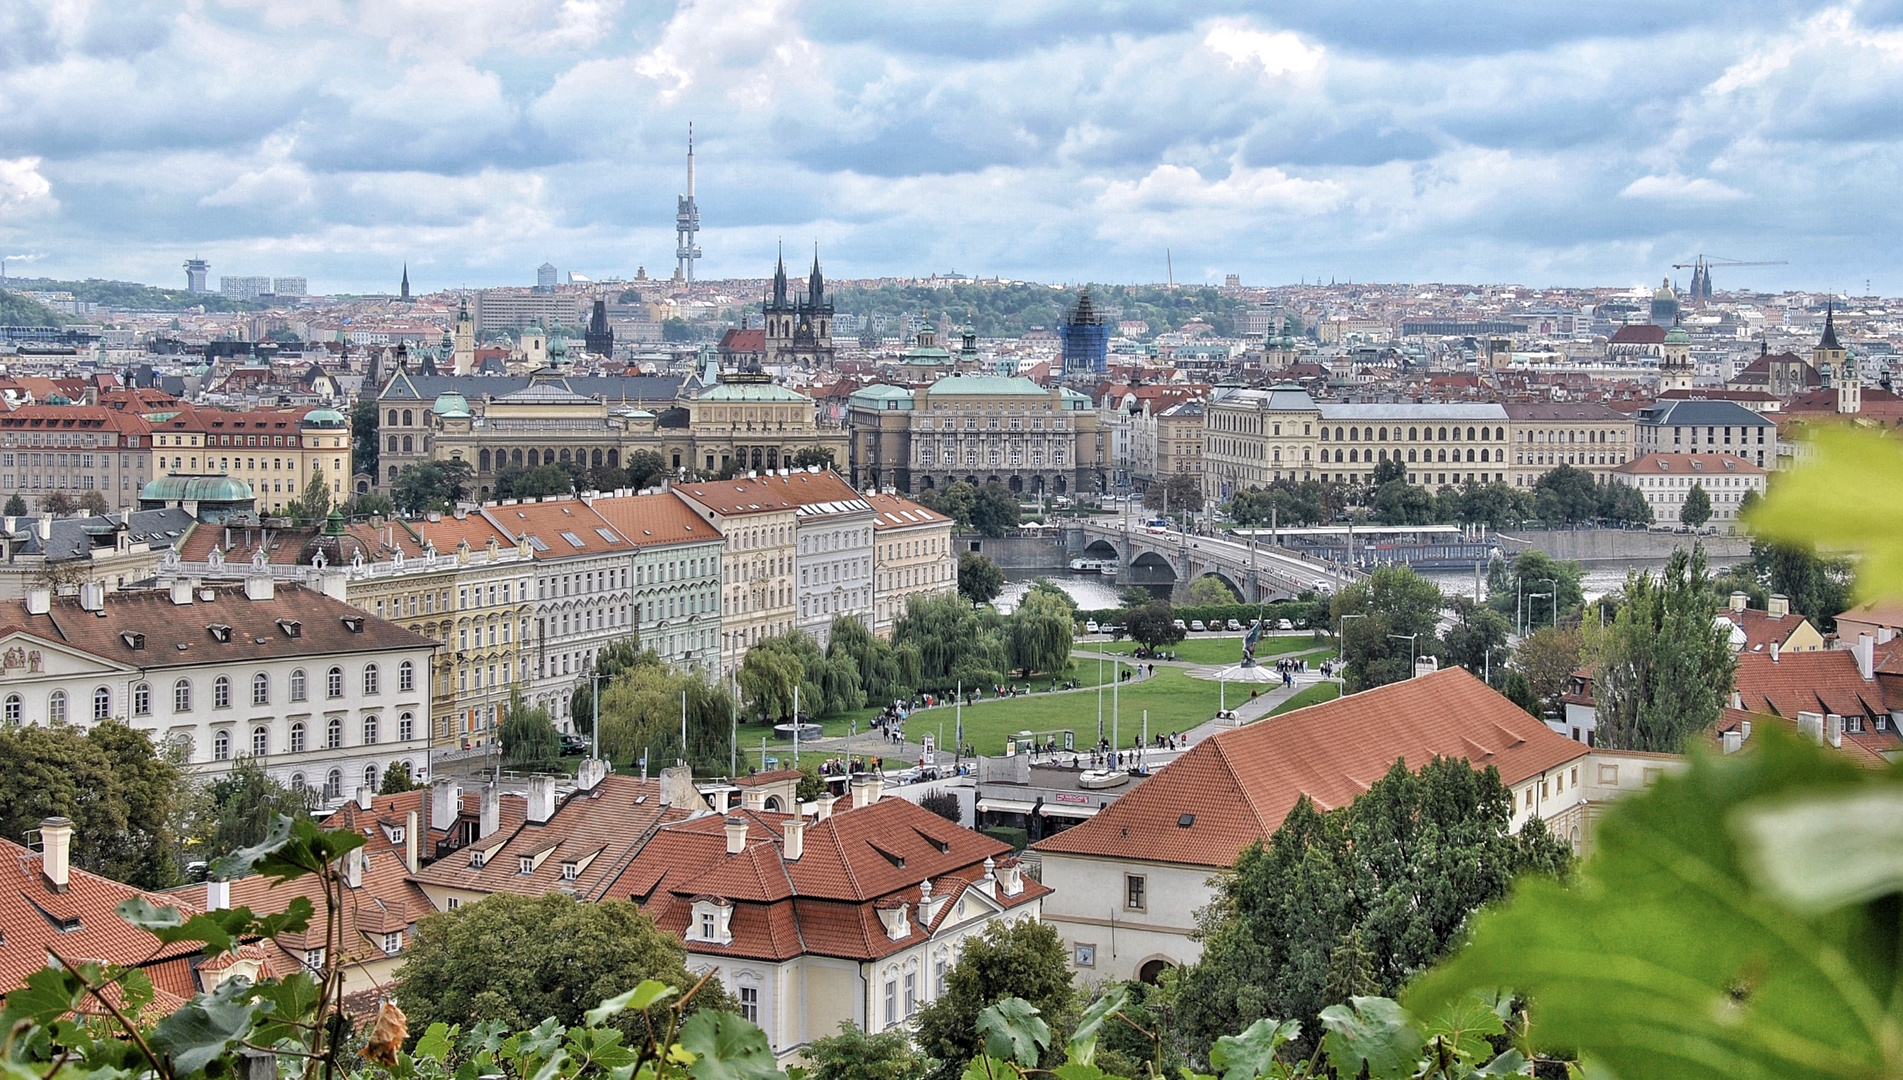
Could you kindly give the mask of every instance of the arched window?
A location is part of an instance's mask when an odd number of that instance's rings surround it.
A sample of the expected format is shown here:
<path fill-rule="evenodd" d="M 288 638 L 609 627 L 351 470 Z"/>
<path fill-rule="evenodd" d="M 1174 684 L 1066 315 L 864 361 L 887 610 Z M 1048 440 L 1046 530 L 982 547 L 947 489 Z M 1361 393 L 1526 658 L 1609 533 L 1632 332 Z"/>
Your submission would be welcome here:
<path fill-rule="evenodd" d="M 269 746 L 268 729 L 264 726 L 258 726 L 253 729 L 251 736 L 251 751 L 254 756 L 267 756 Z"/>
<path fill-rule="evenodd" d="M 254 706 L 269 705 L 269 678 L 267 674 L 261 672 L 254 674 L 252 681 L 252 692 L 251 699 Z"/>
<path fill-rule="evenodd" d="M 20 725 L 23 715 L 23 702 L 20 694 L 10 694 L 5 698 L 3 715 L 5 726 L 12 727 Z"/>
<path fill-rule="evenodd" d="M 103 686 L 95 689 L 93 693 L 93 703 L 92 716 L 95 721 L 101 721 L 111 718 L 111 693 L 109 689 Z"/>
<path fill-rule="evenodd" d="M 335 749 L 343 747 L 343 727 L 341 719 L 333 717 L 327 722 L 326 741 L 327 748 Z"/>
<path fill-rule="evenodd" d="M 307 784 L 305 776 L 301 772 L 292 774 L 291 781 L 291 788 L 294 792 L 301 793 L 305 791 Z"/>
<path fill-rule="evenodd" d="M 332 769 L 327 776 L 323 793 L 325 799 L 336 799 L 342 797 L 342 775 L 340 770 Z"/>
<path fill-rule="evenodd" d="M 307 696 L 307 682 L 306 675 L 303 669 L 294 669 L 290 676 L 290 699 L 294 702 L 306 701 Z"/>
<path fill-rule="evenodd" d="M 174 713 L 185 714 L 192 712 L 192 687 L 189 680 L 181 679 L 176 681 L 173 689 L 174 701 Z"/>
<path fill-rule="evenodd" d="M 220 761 L 229 760 L 231 753 L 231 737 L 228 731 L 220 730 L 213 735 L 213 759 Z"/>
<path fill-rule="evenodd" d="M 380 693 L 380 670 L 378 664 L 370 663 L 365 666 L 363 673 L 363 691 L 366 695 Z"/>
<path fill-rule="evenodd" d="M 291 723 L 288 736 L 288 750 L 293 753 L 303 752 L 306 748 L 306 725 L 302 720 Z"/>
<path fill-rule="evenodd" d="M 399 665 L 398 692 L 409 692 L 414 690 L 415 682 L 415 670 L 413 662 L 405 660 Z"/>
<path fill-rule="evenodd" d="M 379 740 L 379 719 L 373 716 L 364 719 L 362 727 L 362 745 L 376 745 Z"/>
<path fill-rule="evenodd" d="M 141 682 L 134 685 L 133 690 L 133 715 L 144 716 L 151 714 L 151 689 L 149 683 Z"/>
<path fill-rule="evenodd" d="M 387 423 L 391 426 L 396 426 L 398 422 L 398 414 L 396 410 L 392 409 L 388 413 Z"/>
<path fill-rule="evenodd" d="M 49 696 L 48 711 L 49 721 L 55 723 L 64 722 L 67 717 L 67 694 L 62 690 L 56 690 Z"/>
<path fill-rule="evenodd" d="M 228 708 L 231 704 L 231 684 L 229 678 L 221 675 L 214 680 L 214 708 Z"/>
<path fill-rule="evenodd" d="M 327 697 L 333 699 L 343 698 L 344 692 L 344 680 L 342 668 L 334 666 L 327 671 L 326 678 L 326 687 Z"/>
<path fill-rule="evenodd" d="M 404 452 L 413 452 L 413 438 L 408 435 L 402 436 L 402 448 Z"/>
<path fill-rule="evenodd" d="M 413 415 L 411 411 L 406 409 L 402 413 L 402 424 L 405 426 L 411 426 L 413 423 Z"/>
<path fill-rule="evenodd" d="M 393 434 L 388 437 L 388 448 L 389 452 L 394 453 L 398 450 L 399 443 L 398 436 Z"/>
<path fill-rule="evenodd" d="M 397 732 L 398 741 L 407 742 L 414 738 L 414 714 L 405 711 L 399 718 L 399 724 Z"/>
<path fill-rule="evenodd" d="M 366 789 L 373 792 L 377 789 L 378 783 L 378 773 L 377 766 L 373 763 L 366 766 L 363 775 L 363 781 Z"/>

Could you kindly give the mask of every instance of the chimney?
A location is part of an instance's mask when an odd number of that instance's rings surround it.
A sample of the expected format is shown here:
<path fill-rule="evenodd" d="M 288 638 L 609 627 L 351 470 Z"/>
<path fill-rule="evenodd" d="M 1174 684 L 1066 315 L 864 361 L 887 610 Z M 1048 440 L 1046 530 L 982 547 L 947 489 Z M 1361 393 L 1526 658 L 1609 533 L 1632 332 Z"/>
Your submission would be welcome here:
<path fill-rule="evenodd" d="M 1771 618 L 1780 619 L 1789 614 L 1789 598 L 1780 594 L 1773 594 L 1768 598 L 1767 607 L 1767 613 Z"/>
<path fill-rule="evenodd" d="M 827 820 L 832 816 L 834 804 L 838 801 L 836 796 L 823 793 L 816 798 L 815 803 L 816 810 L 815 819 L 821 821 Z"/>
<path fill-rule="evenodd" d="M 105 586 L 99 582 L 87 582 L 81 584 L 79 590 L 79 601 L 81 609 L 88 612 L 103 612 L 104 606 Z"/>
<path fill-rule="evenodd" d="M 1801 737 L 1807 737 L 1812 741 L 1821 745 L 1824 739 L 1824 715 L 1816 712 L 1800 711 L 1797 715 L 1797 728 Z"/>
<path fill-rule="evenodd" d="M 460 785 L 454 779 L 440 779 L 432 782 L 429 818 L 431 828 L 447 832 L 455 825 L 460 813 Z"/>
<path fill-rule="evenodd" d="M 853 810 L 876 803 L 882 798 L 884 782 L 881 774 L 872 771 L 853 778 L 850 784 Z"/>
<path fill-rule="evenodd" d="M 736 855 L 745 850 L 748 830 L 746 822 L 742 817 L 730 817 L 725 819 L 724 826 L 726 855 Z"/>
<path fill-rule="evenodd" d="M 1877 631 L 1876 644 L 1886 644 L 1895 638 L 1895 632 L 1893 628 L 1888 626 L 1878 626 Z"/>
<path fill-rule="evenodd" d="M 1750 738 L 1752 729 L 1752 721 L 1746 720 L 1741 722 L 1738 729 L 1743 740 L 1747 740 Z"/>
<path fill-rule="evenodd" d="M 1741 591 L 1734 591 L 1729 598 L 1729 609 L 1735 613 L 1742 613 L 1747 609 L 1748 603 L 1747 594 Z"/>
<path fill-rule="evenodd" d="M 192 584 L 189 580 L 175 579 L 170 584 L 170 598 L 172 603 L 179 606 L 189 606 L 192 602 Z"/>
<path fill-rule="evenodd" d="M 555 780 L 554 776 L 536 775 L 529 778 L 528 793 L 527 821 L 533 824 L 545 824 L 552 818 L 556 804 Z"/>
<path fill-rule="evenodd" d="M 1723 753 L 1728 755 L 1739 751 L 1742 747 L 1743 737 L 1740 731 L 1733 730 L 1723 732 L 1721 737 Z"/>
<path fill-rule="evenodd" d="M 413 874 L 420 870 L 420 856 L 419 813 L 413 810 L 406 815 L 405 832 L 405 864 L 408 871 Z"/>
<path fill-rule="evenodd" d="M 51 589 L 42 587 L 29 588 L 26 593 L 26 601 L 28 615 L 46 615 L 50 613 Z"/>
<path fill-rule="evenodd" d="M 580 763 L 576 772 L 576 783 L 578 790 L 589 791 L 598 786 L 605 777 L 608 766 L 604 760 L 596 758 L 589 758 Z"/>
<path fill-rule="evenodd" d="M 1780 663 L 1780 643 L 1774 640 L 1770 644 L 1770 657 L 1773 664 Z"/>
<path fill-rule="evenodd" d="M 784 833 L 783 858 L 788 861 L 798 861 L 803 853 L 803 839 L 806 822 L 803 816 L 796 814 L 784 820 L 783 827 Z"/>
<path fill-rule="evenodd" d="M 245 594 L 248 600 L 257 601 L 270 600 L 274 598 L 274 580 L 270 577 L 265 575 L 247 576 L 245 580 Z"/>
<path fill-rule="evenodd" d="M 342 869 L 343 883 L 345 887 L 354 889 L 361 887 L 365 858 L 365 852 L 361 846 L 346 853 L 343 858 Z"/>
<path fill-rule="evenodd" d="M 691 767 L 683 765 L 676 765 L 662 769 L 659 775 L 662 805 L 688 808 L 698 810 L 705 802 L 694 785 Z"/>
<path fill-rule="evenodd" d="M 1842 745 L 1843 719 L 1840 715 L 1832 713 L 1825 716 L 1824 725 L 1824 739 L 1831 747 L 1840 749 Z"/>
<path fill-rule="evenodd" d="M 230 907 L 230 887 L 228 881 L 213 880 L 206 883 L 206 899 L 205 904 L 208 911 L 226 909 Z"/>
<path fill-rule="evenodd" d="M 374 793 L 368 785 L 360 785 L 356 791 L 356 804 L 360 810 L 369 811 L 372 807 Z"/>
<path fill-rule="evenodd" d="M 478 839 L 485 839 L 494 834 L 499 828 L 499 790 L 493 781 L 484 786 L 480 799 Z"/>
<path fill-rule="evenodd" d="M 42 843 L 42 874 L 49 888 L 56 893 L 64 893 L 69 887 L 70 854 L 73 823 L 69 818 L 57 816 L 44 819 L 41 823 L 40 830 Z"/>
<path fill-rule="evenodd" d="M 1874 638 L 1869 633 L 1860 633 L 1853 648 L 1860 676 L 1866 682 L 1874 679 Z"/>
<path fill-rule="evenodd" d="M 38 530 L 39 536 L 42 541 L 50 540 L 51 532 L 51 527 L 54 517 L 51 513 L 42 513 L 38 520 Z"/>
<path fill-rule="evenodd" d="M 1016 856 L 1007 856 L 1005 860 L 998 865 L 997 869 L 1003 894 L 1008 897 L 1020 894 L 1023 889 L 1021 864 Z"/>
<path fill-rule="evenodd" d="M 1742 692 L 1734 688 L 1731 693 L 1729 707 L 1733 709 L 1742 710 L 1743 706 Z"/>

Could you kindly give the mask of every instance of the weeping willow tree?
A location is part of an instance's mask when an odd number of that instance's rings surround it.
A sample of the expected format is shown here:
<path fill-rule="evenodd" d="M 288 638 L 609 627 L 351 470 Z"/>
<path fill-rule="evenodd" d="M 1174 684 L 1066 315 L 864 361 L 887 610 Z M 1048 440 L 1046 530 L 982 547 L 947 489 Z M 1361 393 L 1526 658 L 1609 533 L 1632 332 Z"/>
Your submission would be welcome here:
<path fill-rule="evenodd" d="M 912 648 L 917 653 L 919 668 L 918 686 L 923 689 L 949 690 L 961 683 L 968 688 L 999 683 L 1009 664 L 1001 619 L 991 608 L 974 609 L 954 596 L 927 597 L 915 596 L 909 599 L 906 612 L 894 629 L 895 648 Z"/>
<path fill-rule="evenodd" d="M 673 669 L 652 652 L 643 655 L 643 660 L 621 671 L 601 692 L 600 748 L 608 760 L 631 763 L 647 755 L 652 768 L 680 759 L 695 765 L 697 771 L 725 771 L 729 761 L 734 702 L 725 688 L 708 682 L 698 671 Z M 685 708 L 686 742 L 682 740 L 683 708 Z"/>
<path fill-rule="evenodd" d="M 1028 679 L 1033 672 L 1057 673 L 1069 667 L 1074 627 L 1073 610 L 1065 600 L 1056 599 L 1049 591 L 1034 589 L 1027 592 L 1026 597 L 1009 619 L 1007 627 L 1007 640 L 1011 667 Z"/>

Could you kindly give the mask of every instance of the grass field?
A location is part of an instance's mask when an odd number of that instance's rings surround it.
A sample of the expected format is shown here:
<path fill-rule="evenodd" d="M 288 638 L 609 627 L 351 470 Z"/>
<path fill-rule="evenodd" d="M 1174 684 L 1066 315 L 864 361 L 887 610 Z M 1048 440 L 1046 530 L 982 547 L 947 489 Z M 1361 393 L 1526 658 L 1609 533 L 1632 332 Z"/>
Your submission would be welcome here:
<path fill-rule="evenodd" d="M 1340 696 L 1338 683 L 1330 681 L 1314 684 L 1300 691 L 1272 711 L 1268 715 L 1273 716 L 1333 700 Z"/>
<path fill-rule="evenodd" d="M 1195 664 L 1231 664 L 1239 662 L 1243 643 L 1240 635 L 1221 637 L 1194 634 L 1175 645 L 1166 647 L 1164 651 L 1176 653 L 1179 661 Z M 1325 638 L 1320 642 L 1307 632 L 1282 636 L 1265 637 L 1258 643 L 1257 656 L 1261 658 L 1314 650 L 1324 643 L 1331 651 L 1334 647 L 1332 638 Z M 1129 655 L 1138 646 L 1128 640 L 1120 642 L 1088 642 L 1075 645 L 1072 654 L 1081 664 L 1084 657 L 1101 649 L 1108 654 Z"/>
<path fill-rule="evenodd" d="M 1080 691 L 1054 694 L 1043 693 L 1001 700 L 989 699 L 963 708 L 964 736 L 981 754 L 1002 754 L 1006 740 L 1025 730 L 1044 732 L 1074 730 L 1079 748 L 1097 739 L 1098 693 Z M 1116 729 L 1119 741 L 1125 745 L 1143 732 L 1143 712 L 1148 709 L 1150 734 L 1186 730 L 1214 716 L 1220 689 L 1217 682 L 1187 678 L 1180 670 L 1161 668 L 1154 677 L 1137 682 L 1125 682 L 1114 696 L 1107 676 L 1101 698 L 1105 738 L 1112 734 L 1114 701 L 1121 719 Z M 949 748 L 955 728 L 955 709 L 946 707 L 915 712 L 907 722 L 907 756 L 915 754 L 921 734 L 943 735 L 943 744 Z M 866 733 L 875 710 L 863 710 L 821 722 L 827 737 L 847 736 L 850 721 L 857 720 L 860 739 L 857 754 L 878 754 L 886 745 Z M 740 730 L 741 748 L 758 755 L 761 727 L 749 724 Z M 786 748 L 786 744 L 769 743 L 769 747 Z"/>

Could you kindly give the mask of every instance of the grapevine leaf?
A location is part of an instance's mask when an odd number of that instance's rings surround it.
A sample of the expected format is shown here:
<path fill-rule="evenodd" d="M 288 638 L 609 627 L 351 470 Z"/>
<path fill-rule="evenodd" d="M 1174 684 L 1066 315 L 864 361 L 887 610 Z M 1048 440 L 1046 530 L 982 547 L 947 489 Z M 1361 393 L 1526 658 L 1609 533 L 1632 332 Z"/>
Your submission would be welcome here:
<path fill-rule="evenodd" d="M 1223 1072 L 1225 1080 L 1252 1080 L 1270 1073 L 1280 1049 L 1284 1044 L 1299 1036 L 1301 1028 L 1299 1021 L 1278 1021 L 1268 1017 L 1256 1021 L 1240 1035 L 1219 1037 L 1209 1052 L 1211 1066 Z"/>
<path fill-rule="evenodd" d="M 1127 1006 L 1129 999 L 1129 988 L 1125 985 L 1118 985 L 1115 989 L 1099 998 L 1087 1008 L 1072 1034 L 1067 1053 L 1071 1061 L 1084 1065 L 1093 1064 L 1099 1030 L 1112 1015 Z"/>
<path fill-rule="evenodd" d="M 634 988 L 603 1001 L 585 1014 L 587 1023 L 592 1026 L 599 1026 L 618 1013 L 630 1009 L 641 1011 L 677 992 L 675 988 L 657 980 L 645 980 Z"/>
<path fill-rule="evenodd" d="M 1418 1066 L 1422 1039 L 1398 1004 L 1388 998 L 1351 996 L 1349 1005 L 1330 1006 L 1321 1012 L 1320 1019 L 1328 1030 L 1324 1040 L 1324 1049 L 1336 1074 L 1352 1076 L 1360 1074 L 1365 1063 L 1370 1080 L 1401 1080 L 1414 1075 Z"/>
<path fill-rule="evenodd" d="M 687 1069 L 694 1080 L 780 1080 L 781 1076 L 765 1034 L 757 1025 L 735 1014 L 704 1010 L 694 1014 L 681 1026 L 679 1044 L 697 1057 Z"/>
<path fill-rule="evenodd" d="M 1015 1061 L 1024 1066 L 1036 1068 L 1039 1058 L 1039 1048 L 1050 1044 L 1051 1036 L 1050 1029 L 1035 1006 L 1022 998 L 1006 997 L 979 1012 L 976 1024 L 977 1030 L 984 1038 L 984 1048 L 987 1055 Z"/>
<path fill-rule="evenodd" d="M 154 1026 L 150 1040 L 154 1050 L 171 1058 L 175 1075 L 186 1076 L 203 1070 L 208 1064 L 233 1050 L 260 1019 L 272 1010 L 271 1003 L 254 999 L 252 983 L 241 977 L 233 977 L 221 983 L 213 993 L 197 995 Z"/>

